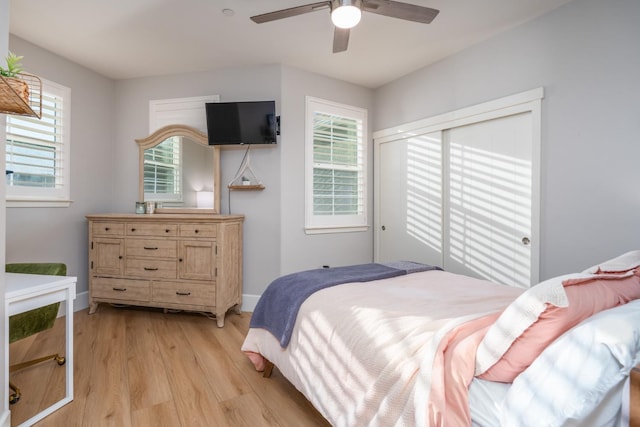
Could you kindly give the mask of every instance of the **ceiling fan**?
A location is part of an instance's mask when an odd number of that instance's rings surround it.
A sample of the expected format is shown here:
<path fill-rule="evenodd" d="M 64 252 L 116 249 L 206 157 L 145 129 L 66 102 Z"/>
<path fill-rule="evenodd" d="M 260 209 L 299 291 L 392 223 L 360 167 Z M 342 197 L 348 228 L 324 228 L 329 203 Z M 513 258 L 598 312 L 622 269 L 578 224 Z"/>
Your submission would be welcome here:
<path fill-rule="evenodd" d="M 350 29 L 359 23 L 362 11 L 370 12 L 386 16 L 427 24 L 431 22 L 438 14 L 439 10 L 391 0 L 327 0 L 253 16 L 249 19 L 257 23 L 263 23 L 299 15 L 322 9 L 330 8 L 332 21 L 335 26 L 333 45 L 333 52 L 338 53 L 346 50 L 348 45 Z"/>

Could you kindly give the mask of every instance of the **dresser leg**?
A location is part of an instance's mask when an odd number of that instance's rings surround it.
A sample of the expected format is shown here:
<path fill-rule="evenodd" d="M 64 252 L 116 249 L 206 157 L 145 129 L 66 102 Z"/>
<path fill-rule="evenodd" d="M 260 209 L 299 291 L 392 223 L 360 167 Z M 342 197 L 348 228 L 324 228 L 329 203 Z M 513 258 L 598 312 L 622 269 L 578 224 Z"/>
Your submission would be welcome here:
<path fill-rule="evenodd" d="M 89 314 L 94 314 L 96 312 L 98 305 L 98 303 L 92 302 L 90 302 L 89 307 Z"/>
<path fill-rule="evenodd" d="M 217 325 L 220 329 L 221 328 L 224 326 L 224 313 L 222 314 L 216 314 L 216 319 Z"/>

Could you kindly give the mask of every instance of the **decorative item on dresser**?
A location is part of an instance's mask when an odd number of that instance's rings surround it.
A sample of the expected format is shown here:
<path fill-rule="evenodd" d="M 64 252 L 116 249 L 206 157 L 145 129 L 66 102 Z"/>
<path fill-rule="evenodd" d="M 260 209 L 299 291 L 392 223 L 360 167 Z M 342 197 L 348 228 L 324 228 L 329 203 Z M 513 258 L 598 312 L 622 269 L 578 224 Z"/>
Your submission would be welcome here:
<path fill-rule="evenodd" d="M 243 215 L 165 214 L 142 215 L 136 214 L 98 214 L 86 216 L 89 222 L 89 292 L 90 314 L 94 314 L 100 302 L 205 312 L 215 315 L 218 327 L 223 327 L 225 314 L 231 307 L 239 314 L 242 301 L 242 227 L 244 219 Z"/>

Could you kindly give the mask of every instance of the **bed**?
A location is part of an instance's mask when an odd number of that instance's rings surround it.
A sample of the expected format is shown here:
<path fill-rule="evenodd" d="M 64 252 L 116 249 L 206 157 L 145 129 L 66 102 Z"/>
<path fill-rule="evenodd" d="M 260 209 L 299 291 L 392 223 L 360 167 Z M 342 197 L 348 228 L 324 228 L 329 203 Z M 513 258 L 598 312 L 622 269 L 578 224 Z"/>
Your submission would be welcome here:
<path fill-rule="evenodd" d="M 544 426 L 611 426 L 621 424 L 623 389 L 630 371 L 640 360 L 640 251 L 633 251 L 580 272 L 553 278 L 525 290 L 410 263 L 387 265 L 373 264 L 345 267 L 330 273 L 316 270 L 288 275 L 273 282 L 264 293 L 253 314 L 251 325 L 242 348 L 258 371 L 269 371 L 273 365 L 304 395 L 333 426 L 504 426 L 521 425 Z M 317 278 L 324 275 L 331 277 L 326 283 Z M 312 290 L 299 292 L 306 286 Z"/>

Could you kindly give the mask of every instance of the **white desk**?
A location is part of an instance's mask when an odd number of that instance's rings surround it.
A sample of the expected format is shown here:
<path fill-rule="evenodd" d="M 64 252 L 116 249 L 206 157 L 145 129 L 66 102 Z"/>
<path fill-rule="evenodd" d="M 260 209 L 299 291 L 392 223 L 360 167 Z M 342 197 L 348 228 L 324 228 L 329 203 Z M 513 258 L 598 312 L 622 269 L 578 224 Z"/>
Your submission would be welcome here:
<path fill-rule="evenodd" d="M 61 301 L 65 301 L 66 309 L 66 344 L 65 351 L 66 365 L 66 392 L 64 398 L 24 422 L 20 426 L 30 426 L 73 400 L 73 301 L 76 296 L 75 285 L 78 278 L 69 276 L 40 275 L 30 274 L 5 273 L 5 285 L 5 336 L 9 337 L 8 324 L 8 317 L 15 314 L 20 313 Z M 9 345 L 8 340 L 5 344 L 5 359 L 8 363 L 5 367 L 5 378 L 9 378 L 8 362 L 9 358 Z M 3 386 L 8 390 L 8 383 Z"/>

